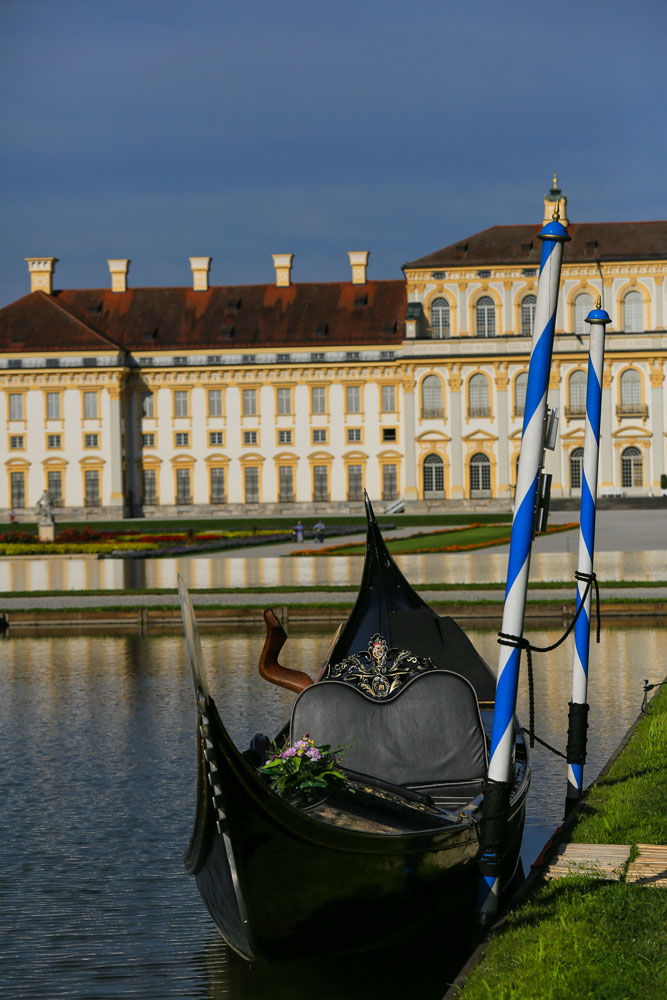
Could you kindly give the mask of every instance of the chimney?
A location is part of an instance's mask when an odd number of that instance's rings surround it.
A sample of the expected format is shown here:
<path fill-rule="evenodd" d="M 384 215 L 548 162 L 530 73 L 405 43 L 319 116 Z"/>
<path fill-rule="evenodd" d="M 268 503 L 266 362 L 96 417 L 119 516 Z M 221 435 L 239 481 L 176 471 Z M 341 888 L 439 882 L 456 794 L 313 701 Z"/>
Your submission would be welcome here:
<path fill-rule="evenodd" d="M 107 261 L 111 277 L 111 288 L 112 292 L 123 292 L 127 291 L 127 277 L 131 261 L 128 259 L 110 259 Z"/>
<path fill-rule="evenodd" d="M 212 257 L 190 257 L 189 259 L 193 276 L 193 291 L 207 291 L 209 287 L 209 273 Z"/>
<path fill-rule="evenodd" d="M 291 283 L 291 270 L 294 257 L 294 253 L 287 253 L 285 254 L 273 254 L 272 256 L 276 274 L 276 287 L 289 287 Z"/>
<path fill-rule="evenodd" d="M 348 252 L 348 255 L 352 271 L 352 283 L 356 285 L 365 284 L 367 280 L 366 270 L 368 265 L 369 251 L 360 251 L 358 252 Z"/>
<path fill-rule="evenodd" d="M 30 291 L 43 290 L 46 294 L 51 295 L 53 291 L 52 285 L 53 279 L 53 275 L 58 258 L 52 257 L 47 257 L 39 258 L 31 257 L 24 260 L 27 262 L 30 276 Z"/>

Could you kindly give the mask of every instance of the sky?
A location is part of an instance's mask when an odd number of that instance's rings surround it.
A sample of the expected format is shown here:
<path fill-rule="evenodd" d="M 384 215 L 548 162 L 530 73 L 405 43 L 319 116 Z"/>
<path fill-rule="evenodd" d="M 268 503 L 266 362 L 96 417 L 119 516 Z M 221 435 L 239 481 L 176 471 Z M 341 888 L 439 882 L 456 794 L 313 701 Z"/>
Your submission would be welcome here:
<path fill-rule="evenodd" d="M 666 0 L 567 0 L 561 2 L 414 0 L 281 0 L 187 0 L 2 0 L 0 7 L 0 306 L 29 292 L 26 256 L 56 256 L 56 288 L 109 287 L 108 257 L 131 258 L 130 286 L 190 285 L 189 256 L 212 256 L 212 284 L 273 282 L 272 253 L 294 252 L 293 281 L 338 281 L 350 278 L 347 250 L 370 250 L 369 278 L 400 278 L 402 264 L 492 225 L 539 222 L 554 169 L 567 196 L 570 221 L 664 219 L 667 152 L 665 52 Z"/>

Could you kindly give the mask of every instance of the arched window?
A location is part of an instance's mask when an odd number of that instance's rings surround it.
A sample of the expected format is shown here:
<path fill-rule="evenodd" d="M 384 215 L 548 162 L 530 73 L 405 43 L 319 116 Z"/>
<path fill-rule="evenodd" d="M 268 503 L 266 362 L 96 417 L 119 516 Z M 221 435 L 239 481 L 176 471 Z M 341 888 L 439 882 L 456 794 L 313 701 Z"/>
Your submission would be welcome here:
<path fill-rule="evenodd" d="M 625 296 L 623 302 L 623 320 L 625 332 L 643 332 L 644 328 L 643 305 L 642 295 L 637 291 L 630 291 Z"/>
<path fill-rule="evenodd" d="M 476 302 L 476 335 L 479 337 L 491 337 L 495 336 L 495 308 L 493 300 L 490 296 L 483 296 Z"/>
<path fill-rule="evenodd" d="M 623 488 L 640 487 L 643 485 L 643 461 L 641 452 L 636 446 L 631 446 L 623 450 L 621 457 L 621 484 Z"/>
<path fill-rule="evenodd" d="M 568 416 L 585 415 L 586 409 L 587 375 L 583 370 L 577 370 L 570 375 L 568 382 L 568 393 L 569 401 Z"/>
<path fill-rule="evenodd" d="M 482 453 L 475 453 L 470 460 L 470 496 L 489 496 L 491 491 L 491 469 L 489 457 Z"/>
<path fill-rule="evenodd" d="M 425 499 L 444 498 L 445 494 L 444 485 L 444 463 L 438 455 L 430 454 L 425 457 L 423 467 L 423 493 Z"/>
<path fill-rule="evenodd" d="M 422 386 L 422 418 L 440 418 L 443 416 L 442 383 L 438 376 L 434 375 L 427 375 L 423 381 Z"/>
<path fill-rule="evenodd" d="M 514 383 L 514 414 L 521 417 L 525 411 L 525 403 L 528 378 L 528 374 L 524 372 L 516 376 Z"/>
<path fill-rule="evenodd" d="M 434 300 L 431 305 L 431 327 L 433 339 L 441 339 L 449 336 L 450 332 L 450 310 L 448 301 L 445 298 L 441 297 Z"/>
<path fill-rule="evenodd" d="M 643 412 L 641 391 L 642 387 L 640 373 L 636 370 L 632 369 L 628 369 L 621 374 L 620 381 L 620 413 L 626 415 L 628 414 L 639 415 Z"/>
<path fill-rule="evenodd" d="M 588 328 L 585 322 L 586 317 L 593 307 L 593 299 L 591 295 L 587 293 L 581 293 L 574 299 L 574 332 L 580 335 L 584 335 L 588 333 Z"/>
<path fill-rule="evenodd" d="M 536 302 L 536 295 L 530 294 L 524 297 L 521 303 L 521 334 L 524 336 L 532 336 L 533 330 Z"/>
<path fill-rule="evenodd" d="M 486 416 L 490 416 L 489 391 L 489 385 L 487 377 L 483 374 L 475 374 L 470 379 L 468 383 L 468 416 L 473 417 Z"/>
<path fill-rule="evenodd" d="M 583 465 L 584 449 L 581 447 L 577 447 L 570 452 L 570 488 L 573 490 L 580 490 L 582 486 Z"/>

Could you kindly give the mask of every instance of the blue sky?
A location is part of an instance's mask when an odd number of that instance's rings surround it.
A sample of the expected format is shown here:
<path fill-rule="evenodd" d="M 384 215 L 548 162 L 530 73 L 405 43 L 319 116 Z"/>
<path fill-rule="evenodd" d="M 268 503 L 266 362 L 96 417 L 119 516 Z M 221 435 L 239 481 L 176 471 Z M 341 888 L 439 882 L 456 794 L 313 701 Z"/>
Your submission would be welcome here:
<path fill-rule="evenodd" d="M 541 222 L 542 197 L 556 168 L 573 222 L 665 218 L 666 101 L 664 67 L 667 9 L 666 0 L 583 0 L 548 3 L 487 0 L 457 4 L 443 0 L 339 0 L 335 3 L 208 0 L 4 0 L 0 7 L 1 223 L 0 305 L 28 292 L 26 256 L 57 256 L 56 287 L 107 287 L 107 257 L 129 257 L 131 285 L 189 285 L 189 255 L 213 255 L 213 284 L 272 281 L 271 252 L 295 252 L 293 280 L 346 280 L 349 274 L 347 250 L 371 250 L 369 277 L 397 278 L 403 263 L 493 224 Z"/>

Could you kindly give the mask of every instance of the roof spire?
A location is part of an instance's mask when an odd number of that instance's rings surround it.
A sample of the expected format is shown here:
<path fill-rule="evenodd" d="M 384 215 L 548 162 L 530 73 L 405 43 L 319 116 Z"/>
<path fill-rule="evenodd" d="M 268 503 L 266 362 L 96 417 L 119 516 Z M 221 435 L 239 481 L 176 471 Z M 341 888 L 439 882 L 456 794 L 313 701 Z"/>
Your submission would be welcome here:
<path fill-rule="evenodd" d="M 558 178 L 555 169 L 553 175 L 553 185 L 544 197 L 544 210 L 543 225 L 547 225 L 552 221 L 560 221 L 566 228 L 569 224 L 566 207 L 567 205 L 567 197 L 558 186 Z"/>

